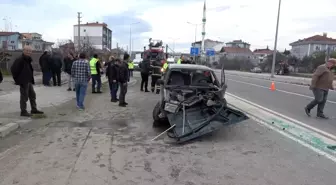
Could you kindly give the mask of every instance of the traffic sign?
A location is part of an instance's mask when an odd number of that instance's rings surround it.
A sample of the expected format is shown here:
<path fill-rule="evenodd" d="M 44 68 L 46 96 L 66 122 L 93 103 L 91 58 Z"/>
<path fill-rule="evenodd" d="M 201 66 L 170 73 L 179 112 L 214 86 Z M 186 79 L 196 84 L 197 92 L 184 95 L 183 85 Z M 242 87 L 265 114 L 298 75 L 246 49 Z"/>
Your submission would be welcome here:
<path fill-rule="evenodd" d="M 209 56 L 215 56 L 215 50 L 211 48 L 212 49 L 207 49 L 206 51 L 206 55 Z"/>
<path fill-rule="evenodd" d="M 197 47 L 191 47 L 190 50 L 190 55 L 194 56 L 199 55 L 199 48 Z"/>

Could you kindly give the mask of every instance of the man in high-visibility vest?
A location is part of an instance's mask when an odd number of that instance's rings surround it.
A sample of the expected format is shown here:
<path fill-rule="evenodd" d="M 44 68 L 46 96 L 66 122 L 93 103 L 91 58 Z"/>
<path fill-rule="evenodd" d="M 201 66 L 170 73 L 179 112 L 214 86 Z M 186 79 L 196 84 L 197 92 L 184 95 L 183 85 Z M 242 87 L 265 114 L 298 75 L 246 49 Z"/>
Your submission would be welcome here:
<path fill-rule="evenodd" d="M 93 58 L 91 59 L 89 63 L 90 67 L 91 74 L 92 80 L 92 93 L 102 93 L 101 90 L 101 76 L 100 69 L 101 67 L 99 59 L 97 54 L 94 54 Z M 96 85 L 97 83 L 97 87 L 96 89 Z"/>
<path fill-rule="evenodd" d="M 134 66 L 134 62 L 131 60 L 128 61 L 129 76 L 129 77 L 133 77 Z"/>
<path fill-rule="evenodd" d="M 184 60 L 185 60 L 183 55 L 182 54 L 179 60 L 178 58 L 177 64 L 182 64 Z"/>

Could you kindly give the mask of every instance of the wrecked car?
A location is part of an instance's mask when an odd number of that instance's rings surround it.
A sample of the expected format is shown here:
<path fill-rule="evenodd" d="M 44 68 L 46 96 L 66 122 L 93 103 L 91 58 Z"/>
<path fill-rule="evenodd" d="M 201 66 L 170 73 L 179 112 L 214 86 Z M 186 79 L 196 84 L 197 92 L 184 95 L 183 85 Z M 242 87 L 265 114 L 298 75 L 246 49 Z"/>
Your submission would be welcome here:
<path fill-rule="evenodd" d="M 153 111 L 153 126 L 156 127 L 169 123 L 170 128 L 164 132 L 160 134 L 167 133 L 169 137 L 175 138 L 178 143 L 184 142 L 209 133 L 221 128 L 224 125 L 234 124 L 242 121 L 248 119 L 245 114 L 237 110 L 228 107 L 224 96 L 227 86 L 225 82 L 225 78 L 224 69 L 222 69 L 221 77 L 219 81 L 215 73 L 211 68 L 202 65 L 184 64 L 170 64 L 162 78 L 158 82 L 162 91 L 160 91 L 160 99 Z"/>

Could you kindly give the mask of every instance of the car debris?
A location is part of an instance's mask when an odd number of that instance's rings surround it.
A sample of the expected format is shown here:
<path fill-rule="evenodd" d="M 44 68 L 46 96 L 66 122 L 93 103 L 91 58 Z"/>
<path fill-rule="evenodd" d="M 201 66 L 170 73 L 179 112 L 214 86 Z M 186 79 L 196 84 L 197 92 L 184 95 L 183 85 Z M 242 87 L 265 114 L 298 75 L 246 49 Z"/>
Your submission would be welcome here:
<path fill-rule="evenodd" d="M 152 139 L 154 141 L 165 133 L 167 133 L 169 137 L 176 139 L 177 143 L 182 143 L 212 132 L 219 129 L 223 126 L 238 123 L 249 118 L 243 113 L 228 106 L 224 96 L 227 86 L 225 80 L 224 68 L 222 69 L 220 82 L 217 78 L 214 71 L 210 68 L 202 65 L 184 64 L 170 64 L 163 77 L 158 82 L 163 90 L 160 93 L 161 97 L 159 101 L 156 105 L 153 111 L 154 127 L 160 126 L 166 123 L 170 123 L 170 128 Z"/>

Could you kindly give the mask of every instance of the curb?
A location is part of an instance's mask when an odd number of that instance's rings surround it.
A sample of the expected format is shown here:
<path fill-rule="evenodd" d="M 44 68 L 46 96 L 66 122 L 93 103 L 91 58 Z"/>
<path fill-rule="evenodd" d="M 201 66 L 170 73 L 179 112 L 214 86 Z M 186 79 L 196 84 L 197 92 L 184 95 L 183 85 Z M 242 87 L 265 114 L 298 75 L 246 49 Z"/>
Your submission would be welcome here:
<path fill-rule="evenodd" d="M 249 101 L 242 98 L 229 93 L 225 95 L 229 105 L 245 113 L 250 119 L 255 121 L 259 124 L 268 128 L 296 142 L 314 151 L 320 155 L 324 156 L 330 159 L 334 162 L 336 162 L 336 136 L 323 131 L 299 121 L 276 112 Z"/>
<path fill-rule="evenodd" d="M 26 119 L 24 120 L 20 120 L 15 122 L 11 122 L 7 124 L 3 125 L 5 126 L 0 126 L 0 138 L 4 138 L 5 137 L 14 131 L 20 128 L 24 125 L 30 122 L 31 121 L 33 120 L 30 119 Z"/>

